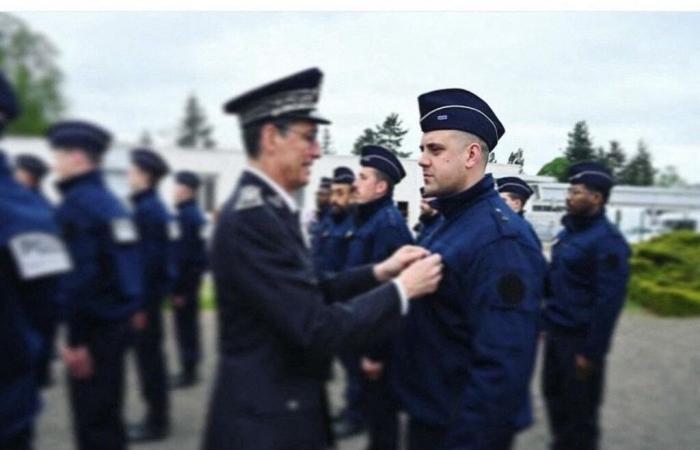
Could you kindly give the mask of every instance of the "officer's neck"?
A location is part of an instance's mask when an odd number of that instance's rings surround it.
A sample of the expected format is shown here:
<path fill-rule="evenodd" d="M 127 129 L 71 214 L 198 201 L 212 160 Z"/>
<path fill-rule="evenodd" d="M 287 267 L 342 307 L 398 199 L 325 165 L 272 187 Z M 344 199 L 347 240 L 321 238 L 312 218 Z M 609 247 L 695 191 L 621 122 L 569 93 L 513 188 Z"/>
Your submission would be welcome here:
<path fill-rule="evenodd" d="M 288 194 L 292 195 L 297 188 L 297 186 L 292 186 L 284 175 L 283 168 L 275 161 L 268 158 L 261 158 L 257 160 L 250 159 L 248 163 L 252 167 L 261 172 L 274 182 Z"/>

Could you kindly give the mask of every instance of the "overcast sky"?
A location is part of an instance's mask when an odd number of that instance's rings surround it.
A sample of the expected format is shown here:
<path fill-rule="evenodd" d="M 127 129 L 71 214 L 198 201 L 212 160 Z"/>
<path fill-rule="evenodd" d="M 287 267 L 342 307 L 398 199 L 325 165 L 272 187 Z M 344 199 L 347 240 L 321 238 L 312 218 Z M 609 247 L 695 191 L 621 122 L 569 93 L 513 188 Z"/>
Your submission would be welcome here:
<path fill-rule="evenodd" d="M 698 183 L 700 176 L 700 13 L 317 13 L 23 13 L 19 14 L 32 28 L 47 35 L 60 50 L 59 63 L 66 75 L 65 92 L 69 102 L 68 116 L 99 121 L 115 132 L 120 140 L 136 141 L 144 129 L 164 137 L 173 135 L 182 116 L 185 99 L 192 91 L 199 97 L 213 126 L 219 146 L 241 148 L 236 118 L 222 114 L 221 103 L 240 92 L 307 67 L 319 66 L 326 74 L 319 110 L 334 121 L 331 132 L 338 153 L 349 152 L 356 137 L 367 127 L 381 121 L 390 112 L 398 112 L 409 130 L 403 148 L 417 151 L 420 135 L 416 96 L 437 88 L 460 87 L 473 91 L 489 103 L 507 129 L 496 150 L 497 159 L 504 163 L 510 152 L 521 146 L 525 151 L 526 172 L 535 173 L 566 146 L 567 134 L 578 120 L 587 120 L 596 147 L 616 138 L 630 154 L 641 137 L 649 144 L 656 166 L 675 165 L 683 177 Z"/>

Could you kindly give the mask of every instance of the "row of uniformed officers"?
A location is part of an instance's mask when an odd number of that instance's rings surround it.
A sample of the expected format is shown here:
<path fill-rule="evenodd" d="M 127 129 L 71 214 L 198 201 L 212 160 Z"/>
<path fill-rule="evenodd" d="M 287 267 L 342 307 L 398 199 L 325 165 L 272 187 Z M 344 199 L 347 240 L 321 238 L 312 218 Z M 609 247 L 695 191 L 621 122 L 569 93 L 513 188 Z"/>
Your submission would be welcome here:
<path fill-rule="evenodd" d="M 41 180 L 50 171 L 46 163 L 32 155 L 18 155 L 13 168 L 4 153 L 0 152 L 0 248 L 2 312 L 2 374 L 0 378 L 0 449 L 31 449 L 34 419 L 40 408 L 38 388 L 52 384 L 51 364 L 58 322 L 67 324 L 67 342 L 60 352 L 68 372 L 68 389 L 77 447 L 83 449 L 124 449 L 128 440 L 136 442 L 163 438 L 169 433 L 170 417 L 169 388 L 189 387 L 197 381 L 197 368 L 201 355 L 198 320 L 198 298 L 201 279 L 207 267 L 205 247 L 205 218 L 195 199 L 200 181 L 195 173 L 185 171 L 175 174 L 176 216 L 167 210 L 157 191 L 158 183 L 169 171 L 161 156 L 148 149 L 135 149 L 131 154 L 131 165 L 128 176 L 132 209 L 128 210 L 106 186 L 100 166 L 111 139 L 108 131 L 87 122 L 67 121 L 51 125 L 47 135 L 55 156 L 54 171 L 62 201 L 54 207 L 41 192 Z M 127 349 L 134 348 L 146 414 L 142 421 L 126 428 L 121 420 L 124 391 L 124 356 Z M 168 297 L 174 309 L 181 372 L 168 379 L 163 343 L 162 306 Z M 0 72 L 0 123 L 3 128 L 20 113 L 16 96 Z"/>
<path fill-rule="evenodd" d="M 310 249 L 293 193 L 308 184 L 312 162 L 320 156 L 317 125 L 330 123 L 316 112 L 322 78 L 319 69 L 309 69 L 239 95 L 225 104 L 224 111 L 239 116 L 248 163 L 228 200 L 221 209 L 210 246 L 210 265 L 215 283 L 219 320 L 219 360 L 202 443 L 204 449 L 319 450 L 332 445 L 333 431 L 346 436 L 365 426 L 369 432 L 369 450 L 397 449 L 397 412 L 408 413 L 408 447 L 413 450 L 446 449 L 511 449 L 517 433 L 533 423 L 530 389 L 539 337 L 545 335 L 544 391 L 554 449 L 596 449 L 599 441 L 598 412 L 601 400 L 606 353 L 626 294 L 629 248 L 604 212 L 614 180 L 607 169 L 592 162 L 572 166 L 566 213 L 548 265 L 532 227 L 523 218 L 522 209 L 532 190 L 518 178 L 495 179 L 485 172 L 488 159 L 505 130 L 487 102 L 463 89 L 439 89 L 419 96 L 424 204 L 416 240 L 392 199 L 393 188 L 406 175 L 400 161 L 383 146 L 364 146 L 358 173 L 338 167 L 320 194 L 316 220 L 309 225 Z M 86 124 L 73 122 L 52 127 L 48 135 L 56 154 L 64 200 L 56 215 L 70 258 L 49 254 L 43 272 L 22 273 L 36 246 L 49 253 L 60 253 L 59 229 L 49 220 L 30 219 L 28 200 L 7 203 L 14 222 L 0 233 L 14 283 L 2 302 L 15 308 L 2 316 L 26 343 L 12 347 L 24 357 L 26 369 L 16 371 L 16 387 L 2 383 L 3 393 L 33 392 L 25 375 L 31 364 L 29 286 L 50 280 L 71 259 L 74 271 L 61 277 L 58 303 L 66 306 L 70 334 L 64 357 L 70 373 L 71 398 L 80 448 L 124 448 L 125 435 L 121 422 L 122 357 L 127 327 L 141 330 L 136 346 L 140 364 L 150 374 L 164 371 L 154 352 L 161 352 L 159 303 L 168 292 L 169 257 L 163 227 L 154 226 L 165 213 L 153 190 L 165 167 L 153 152 L 135 152 L 130 182 L 136 194 L 135 222 L 104 187 L 95 169 L 108 140 L 103 130 Z M 346 407 L 332 431 L 325 388 L 332 356 L 339 356 L 347 373 Z M 32 408 L 28 408 L 22 424 L 1 428 L 3 439 L 28 439 Z M 150 436 L 167 427 L 167 416 L 147 418 L 139 436 Z M 13 243 L 25 233 L 45 240 L 39 244 L 28 243 L 24 256 Z M 143 242 L 158 227 L 161 241 Z M 167 406 L 167 398 L 153 394 L 154 404 Z M 158 384 L 141 371 L 144 387 Z"/>

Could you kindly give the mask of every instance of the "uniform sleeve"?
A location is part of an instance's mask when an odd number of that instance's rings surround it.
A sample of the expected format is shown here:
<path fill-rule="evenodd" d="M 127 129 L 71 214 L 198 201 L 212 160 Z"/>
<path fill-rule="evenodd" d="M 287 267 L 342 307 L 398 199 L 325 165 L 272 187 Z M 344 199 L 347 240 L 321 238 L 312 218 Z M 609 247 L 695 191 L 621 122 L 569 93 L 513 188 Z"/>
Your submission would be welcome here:
<path fill-rule="evenodd" d="M 596 259 L 595 280 L 595 305 L 592 320 L 582 353 L 593 361 L 600 362 L 608 351 L 614 328 L 626 298 L 627 286 L 629 275 L 629 250 L 626 243 L 621 239 L 611 240 L 602 243 Z"/>
<path fill-rule="evenodd" d="M 534 366 L 537 340 L 538 301 L 541 297 L 545 264 L 540 254 L 531 249 L 527 249 L 509 240 L 501 240 L 481 251 L 469 268 L 465 269 L 463 281 L 465 309 L 472 333 L 465 368 L 467 375 L 443 448 L 453 450 L 488 450 L 494 448 L 500 437 L 513 432 L 515 417 L 528 399 L 530 381 Z"/>
<path fill-rule="evenodd" d="M 229 286 L 236 291 L 236 299 L 256 313 L 267 323 L 277 329 L 284 338 L 301 348 L 317 352 L 330 353 L 347 344 L 359 344 L 390 318 L 399 314 L 399 296 L 394 284 L 386 283 L 345 302 L 326 305 L 322 286 L 316 278 L 309 254 L 298 254 L 305 249 L 288 240 L 291 236 L 259 209 L 244 212 L 234 219 L 220 224 L 215 240 L 213 258 L 214 273 L 219 286 Z M 353 275 L 362 278 L 363 274 L 358 272 Z"/>
<path fill-rule="evenodd" d="M 145 214 L 139 221 L 139 228 L 142 262 L 145 276 L 144 279 L 144 291 L 147 291 L 147 300 L 160 301 L 158 293 L 167 292 L 171 283 L 169 265 L 170 264 L 169 257 L 170 243 L 168 235 L 168 226 L 167 217 L 163 217 L 156 214 Z"/>

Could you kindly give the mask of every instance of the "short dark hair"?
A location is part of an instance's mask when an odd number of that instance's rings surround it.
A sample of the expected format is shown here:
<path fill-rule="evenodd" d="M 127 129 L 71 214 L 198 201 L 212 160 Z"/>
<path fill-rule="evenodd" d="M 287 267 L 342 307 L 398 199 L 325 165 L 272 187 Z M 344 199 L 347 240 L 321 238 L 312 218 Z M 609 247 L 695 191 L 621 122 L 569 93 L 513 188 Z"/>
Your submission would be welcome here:
<path fill-rule="evenodd" d="M 274 126 L 284 134 L 289 126 L 294 122 L 290 119 L 276 119 L 272 120 L 254 122 L 245 126 L 242 131 L 242 137 L 247 156 L 253 159 L 257 159 L 260 154 L 260 140 L 262 128 L 267 124 L 271 124 Z"/>
<path fill-rule="evenodd" d="M 527 200 L 521 195 L 511 192 L 506 192 L 506 196 L 507 195 L 513 200 L 519 200 L 524 208 L 525 205 Z"/>
<path fill-rule="evenodd" d="M 598 188 L 584 183 L 583 185 L 591 192 L 594 193 L 599 193 L 601 196 L 603 200 L 603 205 L 607 204 L 609 198 L 610 192 L 611 191 L 605 191 Z"/>
<path fill-rule="evenodd" d="M 378 180 L 386 182 L 387 186 L 387 195 L 393 195 L 394 187 L 395 184 L 392 178 L 388 175 L 380 170 L 376 169 L 374 169 L 374 171 Z"/>

